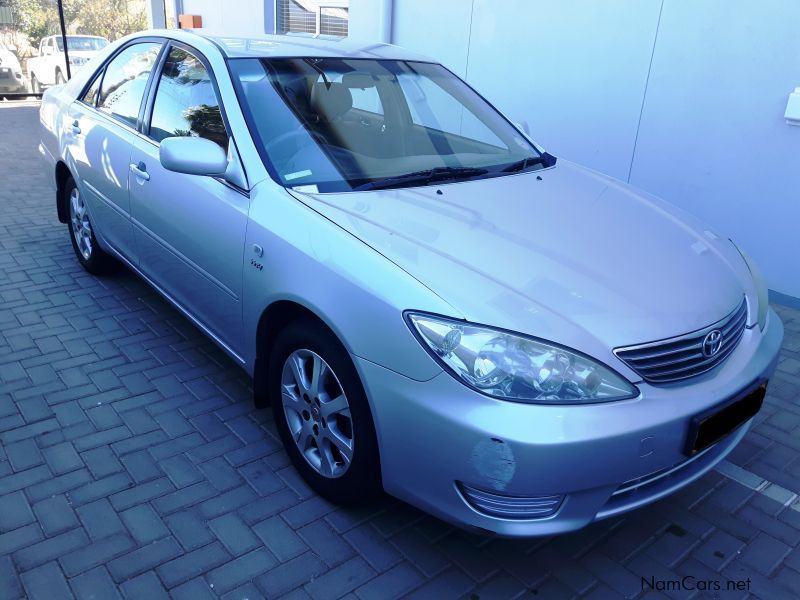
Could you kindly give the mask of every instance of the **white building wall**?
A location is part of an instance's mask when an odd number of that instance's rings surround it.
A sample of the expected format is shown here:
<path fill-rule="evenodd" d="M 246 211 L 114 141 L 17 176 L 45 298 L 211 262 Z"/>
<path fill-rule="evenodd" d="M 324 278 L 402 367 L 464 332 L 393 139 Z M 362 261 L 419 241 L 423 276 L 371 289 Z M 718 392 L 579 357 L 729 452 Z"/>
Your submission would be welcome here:
<path fill-rule="evenodd" d="M 432 56 L 463 77 L 513 119 L 527 121 L 534 137 L 553 153 L 642 187 L 694 213 L 720 232 L 737 240 L 758 261 L 772 289 L 800 298 L 800 128 L 787 125 L 782 117 L 790 91 L 800 84 L 800 2 L 784 0 L 609 0 L 602 2 L 591 0 L 393 0 L 392 42 Z M 378 40 L 380 0 L 351 0 L 350 37 Z"/>
<path fill-rule="evenodd" d="M 239 36 L 258 35 L 265 33 L 265 10 L 274 12 L 274 3 L 268 0 L 182 0 L 182 14 L 202 15 L 204 33 Z"/>

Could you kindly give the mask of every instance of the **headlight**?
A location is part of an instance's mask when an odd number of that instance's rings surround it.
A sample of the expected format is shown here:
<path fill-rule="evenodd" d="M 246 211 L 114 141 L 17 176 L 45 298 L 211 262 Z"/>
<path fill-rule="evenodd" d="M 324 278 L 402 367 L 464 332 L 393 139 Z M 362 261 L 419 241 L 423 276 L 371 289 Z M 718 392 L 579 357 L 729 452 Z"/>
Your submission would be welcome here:
<path fill-rule="evenodd" d="M 633 385 L 607 367 L 579 353 L 542 341 L 503 331 L 437 316 L 415 313 L 406 313 L 407 321 L 434 358 L 463 383 L 482 393 L 502 399 L 539 404 L 575 404 L 605 402 L 636 397 L 639 392 Z"/>
<path fill-rule="evenodd" d="M 768 290 L 766 283 L 760 271 L 751 257 L 731 240 L 732 243 L 742 257 L 749 270 L 755 286 L 757 295 L 757 318 L 761 331 L 765 328 L 769 305 Z"/>

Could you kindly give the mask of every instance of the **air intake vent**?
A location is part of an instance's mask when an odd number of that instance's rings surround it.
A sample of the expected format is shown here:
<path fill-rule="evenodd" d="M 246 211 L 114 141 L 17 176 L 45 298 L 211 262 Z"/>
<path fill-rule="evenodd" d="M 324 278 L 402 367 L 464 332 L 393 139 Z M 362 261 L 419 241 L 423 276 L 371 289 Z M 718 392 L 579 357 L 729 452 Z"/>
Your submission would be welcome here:
<path fill-rule="evenodd" d="M 640 345 L 615 349 L 615 354 L 646 381 L 653 383 L 665 383 L 685 379 L 706 372 L 723 362 L 733 351 L 741 339 L 746 325 L 747 315 L 747 301 L 743 298 L 740 304 L 724 319 L 701 330 L 678 337 Z"/>

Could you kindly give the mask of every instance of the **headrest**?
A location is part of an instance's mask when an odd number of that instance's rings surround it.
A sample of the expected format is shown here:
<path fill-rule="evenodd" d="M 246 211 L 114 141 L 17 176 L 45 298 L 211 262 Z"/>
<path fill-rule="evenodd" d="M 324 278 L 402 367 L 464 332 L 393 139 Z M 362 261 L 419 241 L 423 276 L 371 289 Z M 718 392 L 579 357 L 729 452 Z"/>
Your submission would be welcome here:
<path fill-rule="evenodd" d="M 310 98 L 311 109 L 319 115 L 323 120 L 331 121 L 342 115 L 352 108 L 353 99 L 350 90 L 340 83 L 330 83 L 318 82 L 313 85 Z"/>

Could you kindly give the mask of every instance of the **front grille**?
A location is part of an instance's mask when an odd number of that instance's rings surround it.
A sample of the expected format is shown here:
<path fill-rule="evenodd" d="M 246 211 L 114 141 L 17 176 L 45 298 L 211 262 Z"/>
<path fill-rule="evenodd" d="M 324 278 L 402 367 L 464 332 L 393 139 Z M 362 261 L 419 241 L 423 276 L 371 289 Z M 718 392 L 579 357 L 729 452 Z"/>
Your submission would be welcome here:
<path fill-rule="evenodd" d="M 474 488 L 458 481 L 458 487 L 464 497 L 472 507 L 482 513 L 492 516 L 507 519 L 539 519 L 551 516 L 557 511 L 563 500 L 563 495 L 529 497 L 511 496 Z"/>
<path fill-rule="evenodd" d="M 707 371 L 722 363 L 732 352 L 742 337 L 746 325 L 747 315 L 747 304 L 744 297 L 738 307 L 722 320 L 703 329 L 682 336 L 635 346 L 614 349 L 615 354 L 646 381 L 653 383 L 665 383 L 689 378 Z M 704 351 L 704 342 L 709 334 L 717 329 L 721 335 L 721 344 L 718 351 L 709 357 Z"/>

